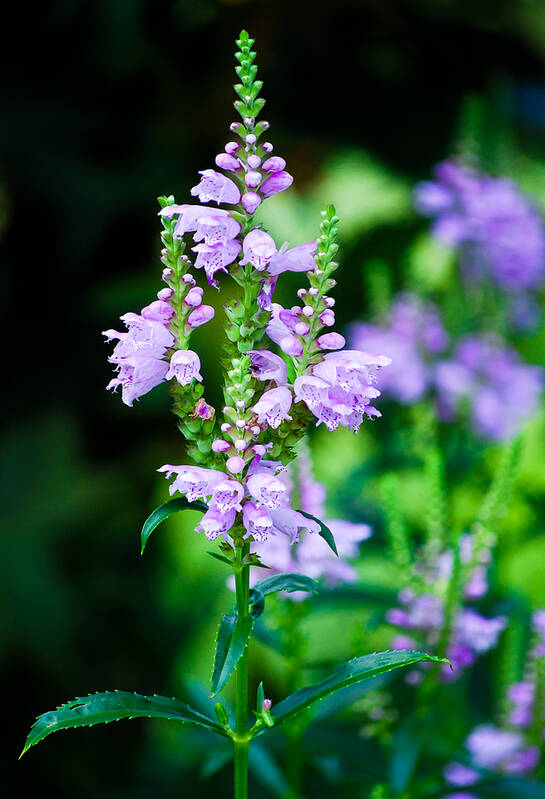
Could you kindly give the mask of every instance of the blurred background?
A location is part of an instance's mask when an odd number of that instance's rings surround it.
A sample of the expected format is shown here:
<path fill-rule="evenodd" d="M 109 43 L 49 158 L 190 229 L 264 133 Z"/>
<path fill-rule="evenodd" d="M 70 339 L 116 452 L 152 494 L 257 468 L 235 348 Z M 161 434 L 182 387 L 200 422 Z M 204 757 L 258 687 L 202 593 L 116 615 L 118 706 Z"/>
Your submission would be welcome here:
<path fill-rule="evenodd" d="M 2 485 L 3 530 L 0 563 L 0 661 L 10 733 L 2 772 L 23 797 L 47 785 L 59 797 L 173 797 L 192 790 L 206 797 L 224 789 L 225 770 L 199 784 L 202 761 L 199 735 L 182 736 L 163 724 L 135 721 L 56 736 L 16 763 L 34 715 L 91 690 L 119 689 L 203 698 L 218 616 L 230 602 L 222 565 L 206 557 L 207 543 L 191 532 L 191 522 L 174 521 L 139 555 L 139 526 L 167 492 L 154 470 L 164 462 L 183 463 L 183 443 L 174 426 L 164 385 L 129 409 L 103 389 L 112 375 L 100 331 L 114 326 L 120 314 L 144 306 L 160 287 L 158 195 L 172 193 L 183 203 L 200 170 L 212 166 L 214 156 L 231 136 L 234 39 L 243 26 L 255 37 L 271 138 L 295 179 L 294 189 L 268 203 L 265 221 L 277 238 L 297 244 L 314 237 L 321 208 L 334 201 L 340 216 L 344 266 L 336 293 L 339 326 L 380 312 L 380 292 L 423 285 L 427 292 L 448 291 L 452 255 L 437 248 L 428 234 L 429 223 L 412 210 L 412 188 L 443 158 L 468 148 L 492 174 L 511 176 L 545 210 L 545 8 L 541 0 L 369 0 L 308 3 L 220 0 L 52 0 L 45 4 L 13 6 L 14 22 L 3 29 L 4 54 L 14 39 L 20 52 L 0 76 L 0 225 L 6 337 Z M 391 412 L 394 422 L 377 422 L 358 435 L 336 433 L 346 459 L 333 465 L 322 433 L 313 437 L 317 474 L 328 486 L 330 513 L 372 523 L 377 531 L 361 562 L 362 580 L 391 591 L 380 539 L 380 515 L 373 497 L 372 472 L 406 453 L 405 416 Z M 542 465 L 543 419 L 536 420 L 523 461 L 524 490 L 517 494 L 499 579 L 528 603 L 545 602 L 540 562 L 545 552 L 545 532 L 541 527 L 545 482 Z M 387 634 L 364 637 L 363 622 L 377 612 L 373 597 L 344 607 L 346 635 L 335 635 L 334 659 L 388 644 Z M 461 519 L 473 512 L 472 495 L 495 456 L 476 442 L 453 467 L 468 478 L 456 508 Z M 220 372 L 217 344 L 222 316 L 194 336 L 211 388 Z M 541 330 L 526 335 L 519 347 L 527 361 L 545 363 Z M 339 629 L 327 603 L 308 634 L 318 648 L 323 629 Z M 298 284 L 296 275 L 278 298 L 286 302 Z M 406 490 L 417 514 L 414 478 Z M 276 665 L 257 652 L 264 670 Z M 347 486 L 347 472 L 359 478 Z"/>

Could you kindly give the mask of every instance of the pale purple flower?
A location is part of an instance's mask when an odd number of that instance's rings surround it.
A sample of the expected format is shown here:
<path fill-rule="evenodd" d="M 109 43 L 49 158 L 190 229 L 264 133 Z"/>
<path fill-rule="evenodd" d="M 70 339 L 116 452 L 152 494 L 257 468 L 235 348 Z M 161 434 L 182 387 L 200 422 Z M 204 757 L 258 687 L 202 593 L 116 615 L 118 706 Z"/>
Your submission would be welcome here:
<path fill-rule="evenodd" d="M 211 169 L 207 169 L 199 172 L 202 177 L 200 183 L 195 186 L 191 189 L 192 196 L 198 196 L 201 202 L 214 202 L 221 203 L 236 204 L 240 202 L 240 191 L 234 182 L 222 174 Z"/>
<path fill-rule="evenodd" d="M 501 729 L 492 725 L 480 725 L 469 735 L 466 741 L 466 746 L 472 757 L 472 761 L 476 767 L 491 770 L 501 768 L 522 746 L 523 740 L 522 735 L 518 732 Z"/>
<path fill-rule="evenodd" d="M 173 473 L 177 475 L 175 479 L 169 487 L 169 492 L 171 496 L 176 492 L 186 496 L 188 501 L 192 502 L 200 498 L 207 500 L 212 495 L 214 488 L 226 479 L 226 474 L 220 471 L 197 466 L 185 465 L 178 465 L 166 464 L 158 469 L 158 471 L 165 474 L 166 479 L 170 479 Z"/>
<path fill-rule="evenodd" d="M 216 285 L 214 278 L 215 271 L 221 270 L 227 272 L 227 266 L 231 264 L 237 257 L 240 251 L 241 247 L 240 243 L 235 240 L 231 240 L 224 244 L 219 244 L 211 246 L 203 243 L 199 244 L 192 248 L 193 251 L 199 253 L 195 262 L 195 268 L 204 268 L 209 285 Z"/>
<path fill-rule="evenodd" d="M 447 421 L 454 419 L 461 409 L 463 403 L 469 403 L 473 427 L 483 437 L 497 441 L 507 440 L 517 435 L 523 424 L 534 416 L 538 408 L 543 384 L 543 375 L 539 368 L 524 364 L 515 350 L 504 347 L 500 341 L 484 336 L 469 336 L 458 343 L 453 359 L 442 362 L 437 366 L 435 378 L 438 395 L 438 407 L 441 417 Z"/>
<path fill-rule="evenodd" d="M 270 509 L 278 508 L 280 506 L 282 495 L 286 490 L 285 485 L 276 477 L 272 474 L 268 474 L 264 472 L 257 472 L 247 477 L 247 486 L 248 490 L 254 499 L 259 503 Z"/>
<path fill-rule="evenodd" d="M 212 450 L 215 452 L 223 452 L 228 451 L 231 447 L 231 445 L 227 440 L 217 439 L 212 442 Z"/>
<path fill-rule="evenodd" d="M 240 266 L 250 263 L 259 271 L 265 270 L 273 256 L 277 251 L 276 245 L 273 238 L 269 234 L 262 230 L 258 229 L 253 229 L 245 236 L 243 244 L 243 258 L 240 262 Z"/>
<path fill-rule="evenodd" d="M 168 380 L 174 377 L 181 385 L 188 385 L 194 379 L 202 382 L 202 376 L 200 373 L 200 360 L 198 354 L 190 350 L 177 350 L 171 357 L 168 371 L 165 378 Z"/>
<path fill-rule="evenodd" d="M 207 323 L 214 317 L 215 311 L 213 307 L 209 305 L 204 304 L 195 308 L 189 315 L 187 319 L 188 327 L 195 328 Z"/>
<path fill-rule="evenodd" d="M 226 464 L 227 469 L 233 474 L 240 474 L 244 469 L 246 464 L 243 458 L 237 455 L 234 455 L 227 459 Z"/>
<path fill-rule="evenodd" d="M 248 535 L 253 536 L 257 542 L 262 542 L 266 540 L 272 528 L 272 520 L 270 515 L 266 508 L 261 505 L 257 505 L 252 502 L 246 502 L 243 507 L 243 523 Z"/>
<path fill-rule="evenodd" d="M 196 232 L 200 218 L 228 219 L 230 213 L 224 209 L 216 209 L 200 205 L 184 204 L 180 205 L 170 205 L 160 210 L 159 215 L 169 219 L 174 216 L 178 216 L 177 222 L 173 234 L 175 238 L 181 238 L 188 232 Z"/>
<path fill-rule="evenodd" d="M 284 419 L 291 420 L 289 413 L 292 403 L 292 397 L 291 390 L 285 386 L 281 386 L 265 392 L 251 409 L 258 415 L 258 423 L 262 424 L 266 424 L 273 429 L 278 428 Z"/>
<path fill-rule="evenodd" d="M 220 215 L 216 212 L 201 216 L 197 219 L 194 239 L 197 243 L 203 240 L 206 245 L 213 246 L 219 244 L 225 245 L 237 236 L 241 229 L 239 223 L 227 214 Z"/>
<path fill-rule="evenodd" d="M 316 243 L 314 241 L 290 248 L 286 242 L 271 259 L 268 270 L 270 275 L 276 276 L 287 271 L 296 272 L 305 272 L 314 271 L 316 267 L 314 256 L 316 249 Z"/>
<path fill-rule="evenodd" d="M 214 540 L 221 535 L 225 539 L 227 534 L 234 524 L 236 516 L 236 511 L 234 508 L 224 511 L 214 507 L 209 509 L 202 517 L 195 529 L 196 532 L 204 532 L 207 539 Z"/>
<path fill-rule="evenodd" d="M 354 323 L 349 329 L 349 340 L 352 347 L 370 352 L 380 352 L 391 358 L 392 364 L 381 377 L 381 392 L 403 403 L 411 404 L 420 399 L 433 384 L 434 364 L 438 354 L 446 348 L 448 339 L 437 308 L 430 303 L 424 303 L 415 295 L 405 292 L 395 299 L 387 316 L 375 324 Z"/>
<path fill-rule="evenodd" d="M 460 787 L 465 787 L 470 786 L 479 781 L 480 775 L 478 771 L 463 764 L 455 762 L 452 762 L 445 767 L 443 774 L 444 778 L 449 784 Z"/>
<path fill-rule="evenodd" d="M 111 358 L 109 360 L 118 364 L 118 375 L 108 383 L 107 389 L 115 391 L 120 385 L 122 394 L 122 401 L 131 408 L 135 401 L 165 380 L 168 366 L 164 361 L 155 358 L 137 355 L 132 355 L 116 361 Z"/>
<path fill-rule="evenodd" d="M 287 365 L 281 357 L 267 350 L 254 350 L 247 353 L 250 357 L 253 376 L 259 380 L 264 381 L 274 380 L 279 386 L 287 383 Z"/>
<path fill-rule="evenodd" d="M 512 706 L 509 718 L 510 723 L 518 727 L 527 727 L 531 724 L 533 716 L 533 709 L 535 693 L 535 686 L 530 682 L 518 682 L 513 684 L 509 687 L 507 695 Z"/>
<path fill-rule="evenodd" d="M 220 512 L 224 513 L 233 509 L 237 511 L 241 511 L 241 504 L 244 494 L 244 489 L 240 482 L 230 479 L 226 479 L 214 487 L 211 503 L 211 507 L 217 508 Z"/>
<path fill-rule="evenodd" d="M 293 177 L 287 172 L 282 170 L 274 173 L 264 181 L 259 190 L 262 197 L 267 198 L 284 190 L 290 187 L 293 182 Z"/>
<path fill-rule="evenodd" d="M 343 336 L 335 332 L 329 332 L 317 338 L 316 342 L 319 348 L 323 350 L 337 350 L 343 348 L 346 342 Z"/>
<path fill-rule="evenodd" d="M 215 159 L 215 163 L 218 167 L 227 171 L 234 172 L 241 169 L 241 165 L 239 161 L 230 154 L 228 152 L 224 152 L 217 155 Z"/>
<path fill-rule="evenodd" d="M 538 211 L 511 180 L 492 177 L 446 161 L 435 168 L 435 182 L 420 183 L 415 190 L 415 206 L 420 213 L 434 218 L 434 232 L 437 237 L 456 247 L 459 251 L 464 269 L 474 278 L 489 277 L 505 290 L 534 288 L 540 284 L 545 272 L 545 231 Z"/>

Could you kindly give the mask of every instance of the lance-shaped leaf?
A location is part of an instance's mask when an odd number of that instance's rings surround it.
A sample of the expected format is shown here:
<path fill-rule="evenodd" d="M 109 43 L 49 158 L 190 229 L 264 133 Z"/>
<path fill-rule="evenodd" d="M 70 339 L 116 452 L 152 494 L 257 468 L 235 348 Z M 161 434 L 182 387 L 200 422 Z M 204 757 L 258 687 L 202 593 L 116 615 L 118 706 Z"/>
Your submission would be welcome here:
<path fill-rule="evenodd" d="M 414 665 L 420 662 L 448 662 L 447 660 L 428 655 L 420 652 L 404 651 L 399 650 L 375 653 L 351 659 L 337 668 L 329 677 L 314 685 L 298 690 L 271 708 L 270 712 L 277 725 L 293 717 L 328 695 L 344 687 L 376 676 L 397 668 Z"/>
<path fill-rule="evenodd" d="M 212 691 L 212 697 L 217 695 L 225 686 L 244 651 L 252 628 L 254 619 L 250 616 L 241 618 L 233 614 L 227 614 L 222 617 L 218 632 L 213 674 L 211 683 Z"/>
<path fill-rule="evenodd" d="M 254 589 L 259 591 L 264 595 L 279 591 L 285 591 L 289 592 L 302 591 L 310 593 L 318 593 L 318 583 L 311 578 L 301 574 L 293 573 L 281 573 L 265 578 L 254 585 Z"/>
<path fill-rule="evenodd" d="M 145 522 L 142 529 L 141 536 L 141 553 L 143 553 L 147 542 L 151 534 L 159 524 L 175 513 L 184 510 L 197 510 L 204 513 L 208 510 L 208 506 L 200 500 L 190 502 L 184 497 L 180 497 L 166 502 L 154 510 Z"/>
<path fill-rule="evenodd" d="M 32 727 L 27 739 L 21 756 L 31 747 L 51 734 L 60 730 L 116 721 L 126 718 L 136 718 L 140 717 L 168 719 L 187 724 L 195 724 L 226 737 L 227 732 L 211 719 L 188 705 L 176 699 L 154 695 L 146 696 L 124 691 L 114 691 L 94 694 L 72 700 L 54 710 L 41 715 Z"/>
<path fill-rule="evenodd" d="M 298 512 L 302 514 L 305 517 L 317 523 L 320 527 L 319 534 L 326 542 L 335 554 L 338 556 L 338 553 L 335 542 L 334 537 L 331 531 L 321 520 L 314 516 L 306 512 L 299 510 Z"/>

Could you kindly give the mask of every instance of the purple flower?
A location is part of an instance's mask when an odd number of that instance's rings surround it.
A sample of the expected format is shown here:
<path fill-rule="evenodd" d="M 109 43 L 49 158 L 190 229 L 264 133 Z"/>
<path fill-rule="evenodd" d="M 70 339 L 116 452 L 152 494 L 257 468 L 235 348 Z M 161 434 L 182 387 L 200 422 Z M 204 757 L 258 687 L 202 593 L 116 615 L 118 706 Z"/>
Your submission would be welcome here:
<path fill-rule="evenodd" d="M 381 394 L 375 387 L 377 369 L 389 365 L 390 359 L 384 356 L 377 356 L 358 351 L 343 350 L 336 353 L 328 353 L 321 362 L 312 367 L 311 374 L 301 376 L 294 382 L 295 401 L 303 401 L 318 420 L 317 424 L 324 423 L 329 430 L 334 430 L 339 426 L 347 426 L 357 432 L 364 416 L 380 416 L 380 412 L 369 402 Z"/>
<path fill-rule="evenodd" d="M 194 309 L 189 315 L 187 319 L 187 323 L 189 327 L 194 328 L 198 327 L 210 321 L 215 316 L 215 311 L 213 307 L 208 305 L 203 304 Z"/>
<path fill-rule="evenodd" d="M 474 769 L 457 762 L 452 762 L 446 766 L 443 773 L 445 780 L 450 784 L 459 787 L 464 787 L 471 786 L 480 780 L 480 773 Z"/>
<path fill-rule="evenodd" d="M 372 352 L 381 352 L 391 358 L 392 364 L 381 377 L 381 392 L 394 398 L 401 403 L 411 404 L 420 399 L 433 383 L 433 363 L 438 353 L 445 349 L 448 339 L 436 307 L 431 304 L 424 304 L 417 296 L 406 293 L 398 296 L 393 303 L 387 318 L 375 325 L 355 323 L 350 327 L 349 334 L 350 343 L 354 348 Z"/>
<path fill-rule="evenodd" d="M 240 202 L 240 191 L 234 182 L 225 176 L 211 169 L 207 169 L 199 172 L 202 177 L 201 182 L 191 189 L 191 196 L 198 196 L 201 202 L 214 202 L 221 203 L 236 204 Z"/>
<path fill-rule="evenodd" d="M 196 232 L 201 218 L 225 219 L 229 219 L 229 212 L 224 209 L 216 209 L 200 205 L 183 204 L 167 206 L 160 211 L 159 215 L 170 219 L 174 216 L 178 216 L 177 222 L 173 234 L 175 238 L 181 238 L 188 232 Z"/>
<path fill-rule="evenodd" d="M 491 770 L 499 768 L 515 754 L 521 747 L 523 739 L 521 733 L 500 729 L 492 725 L 480 725 L 469 735 L 466 741 L 466 746 L 472 756 L 472 760 L 476 767 Z"/>
<path fill-rule="evenodd" d="M 207 512 L 202 516 L 200 521 L 195 528 L 196 532 L 204 532 L 207 540 L 214 540 L 221 535 L 225 540 L 227 532 L 233 527 L 236 516 L 236 512 L 235 508 L 224 511 L 222 511 L 217 508 L 209 508 Z"/>
<path fill-rule="evenodd" d="M 204 243 L 210 246 L 219 245 L 227 245 L 229 241 L 235 238 L 240 231 L 240 224 L 227 214 L 220 215 L 216 212 L 201 216 L 198 218 L 194 235 L 194 241 L 199 242 L 204 239 Z"/>
<path fill-rule="evenodd" d="M 222 514 L 233 509 L 237 511 L 241 511 L 241 504 L 244 494 L 244 487 L 237 481 L 229 479 L 225 479 L 214 487 L 211 504 L 211 507 L 217 508 Z"/>
<path fill-rule="evenodd" d="M 122 392 L 122 401 L 131 408 L 133 402 L 145 394 L 165 380 L 168 367 L 164 361 L 149 357 L 135 355 L 124 358 L 117 362 L 119 371 L 117 376 L 108 383 L 107 388 L 115 391 L 120 385 Z M 111 357 L 110 361 L 115 362 Z"/>
<path fill-rule="evenodd" d="M 170 479 L 172 474 L 178 475 L 169 487 L 169 492 L 172 496 L 176 491 L 187 497 L 188 501 L 192 502 L 200 498 L 204 500 L 211 496 L 216 486 L 226 480 L 226 474 L 220 471 L 196 466 L 167 464 L 156 470 L 165 474 L 166 479 Z"/>
<path fill-rule="evenodd" d="M 194 379 L 202 382 L 202 376 L 200 373 L 200 360 L 197 354 L 191 350 L 177 350 L 171 357 L 168 371 L 165 378 L 168 380 L 174 377 L 182 385 L 188 385 Z"/>
<path fill-rule="evenodd" d="M 259 271 L 265 270 L 273 256 L 277 251 L 276 245 L 273 238 L 269 234 L 262 230 L 258 229 L 253 229 L 245 236 L 243 244 L 243 258 L 240 262 L 240 266 L 250 263 Z"/>
<path fill-rule="evenodd" d="M 279 386 L 287 383 L 287 368 L 286 364 L 282 358 L 267 350 L 254 350 L 247 353 L 250 357 L 251 361 L 252 375 L 259 380 L 264 381 L 274 380 Z"/>
<path fill-rule="evenodd" d="M 532 288 L 541 284 L 545 270 L 545 234 L 540 216 L 535 207 L 522 195 L 514 182 L 504 178 L 494 178 L 446 161 L 435 168 L 436 181 L 419 184 L 415 191 L 415 206 L 420 213 L 433 217 L 435 235 L 458 248 L 464 269 L 474 278 L 490 277 L 506 290 Z"/>
<path fill-rule="evenodd" d="M 199 244 L 192 248 L 193 251 L 199 253 L 195 262 L 195 268 L 204 268 L 209 285 L 217 285 L 213 278 L 216 271 L 220 270 L 227 272 L 227 266 L 231 264 L 237 257 L 240 251 L 241 247 L 240 243 L 235 240 L 229 240 L 226 245 L 220 244 L 212 246 L 203 243 Z"/>
<path fill-rule="evenodd" d="M 316 342 L 319 348 L 323 350 L 337 350 L 343 348 L 346 342 L 343 336 L 335 332 L 329 332 L 317 338 Z"/>
<path fill-rule="evenodd" d="M 270 509 L 278 508 L 280 504 L 282 495 L 286 490 L 285 486 L 275 475 L 259 472 L 250 475 L 247 479 L 247 488 L 254 499 L 259 503 Z"/>
<path fill-rule="evenodd" d="M 452 420 L 459 412 L 463 401 L 469 403 L 473 427 L 483 437 L 497 441 L 510 439 L 518 433 L 522 425 L 534 415 L 538 409 L 543 380 L 541 369 L 523 364 L 515 351 L 503 347 L 499 341 L 483 336 L 469 336 L 459 342 L 453 359 L 442 362 L 436 368 L 435 380 L 437 388 L 439 413 L 444 420 Z"/>
<path fill-rule="evenodd" d="M 251 502 L 246 502 L 243 507 L 243 524 L 249 536 L 253 536 L 257 542 L 264 542 L 272 528 L 272 520 L 266 508 Z"/>
<path fill-rule="evenodd" d="M 259 190 L 262 197 L 267 198 L 284 190 L 290 187 L 293 182 L 293 178 L 287 171 L 279 171 L 275 172 L 263 182 Z"/>
<path fill-rule="evenodd" d="M 144 319 L 160 322 L 166 326 L 174 314 L 174 310 L 168 302 L 160 300 L 156 300 L 141 310 L 141 314 Z"/>
<path fill-rule="evenodd" d="M 268 270 L 270 275 L 276 276 L 287 271 L 296 272 L 305 272 L 314 271 L 316 267 L 314 256 L 316 249 L 315 241 L 299 245 L 290 249 L 288 243 L 284 244 L 272 258 Z"/>
<path fill-rule="evenodd" d="M 278 428 L 281 423 L 286 419 L 290 420 L 293 418 L 288 414 L 292 404 L 292 397 L 291 390 L 285 386 L 281 386 L 265 392 L 252 409 L 258 416 L 258 423 L 262 424 L 266 424 L 273 429 Z"/>
<path fill-rule="evenodd" d="M 272 156 L 264 162 L 262 167 L 264 171 L 269 172 L 279 172 L 284 170 L 286 165 L 286 161 L 282 158 L 277 156 Z"/>
<path fill-rule="evenodd" d="M 262 201 L 260 197 L 257 193 L 250 191 L 246 191 L 242 196 L 242 204 L 247 213 L 251 215 L 257 210 Z"/>
<path fill-rule="evenodd" d="M 203 291 L 202 287 L 194 286 L 188 292 L 184 299 L 184 303 L 191 307 L 196 307 L 200 305 L 202 301 Z"/>

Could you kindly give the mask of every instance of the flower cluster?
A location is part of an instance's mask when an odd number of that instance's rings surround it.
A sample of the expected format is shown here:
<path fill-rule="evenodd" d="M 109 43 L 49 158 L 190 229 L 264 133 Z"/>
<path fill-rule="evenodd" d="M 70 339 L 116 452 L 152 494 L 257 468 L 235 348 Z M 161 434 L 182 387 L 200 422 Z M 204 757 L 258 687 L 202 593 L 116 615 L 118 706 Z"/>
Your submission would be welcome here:
<path fill-rule="evenodd" d="M 465 743 L 470 759 L 470 766 L 457 762 L 450 763 L 443 772 L 448 785 L 465 788 L 476 785 L 482 778 L 482 770 L 511 775 L 531 775 L 540 762 L 540 750 L 545 739 L 545 673 L 544 669 L 545 645 L 545 610 L 537 610 L 533 616 L 533 626 L 534 642 L 528 656 L 525 679 L 509 686 L 507 693 L 510 710 L 504 726 L 483 723 L 471 732 Z M 462 794 L 450 794 L 448 799 L 459 799 L 462 795 L 468 799 L 477 799 L 472 793 Z"/>
<path fill-rule="evenodd" d="M 452 359 L 437 364 L 436 373 L 437 403 L 440 416 L 446 421 L 453 420 L 464 405 L 469 405 L 472 423 L 476 431 L 488 439 L 499 441 L 511 439 L 518 433 L 522 425 L 535 414 L 538 409 L 543 380 L 541 370 L 523 363 L 515 350 L 504 347 L 498 340 L 483 335 L 466 337 L 458 342 Z"/>
<path fill-rule="evenodd" d="M 431 303 L 425 303 L 415 295 L 408 292 L 398 295 L 395 299 L 386 318 L 375 324 L 357 322 L 352 324 L 349 330 L 349 340 L 356 349 L 367 349 L 385 354 L 393 361 L 381 380 L 381 389 L 383 393 L 404 404 L 410 404 L 419 400 L 433 384 L 434 376 L 434 364 L 438 354 L 443 352 L 448 344 L 448 337 L 441 320 L 438 309 Z"/>
<path fill-rule="evenodd" d="M 403 630 L 403 634 L 397 635 L 391 643 L 394 649 L 413 649 L 420 643 L 432 651 L 442 644 L 454 670 L 444 666 L 441 677 L 446 681 L 458 678 L 463 670 L 473 664 L 479 655 L 496 646 L 500 634 L 506 625 L 506 617 L 486 618 L 473 608 L 461 604 L 451 613 L 449 592 L 454 576 L 455 559 L 453 550 L 447 549 L 429 563 L 421 562 L 417 563 L 414 587 L 402 589 L 399 594 L 400 607 L 388 610 L 387 621 Z M 459 538 L 458 553 L 461 574 L 460 587 L 462 600 L 476 600 L 484 596 L 488 590 L 486 568 L 490 560 L 490 550 L 485 547 L 475 548 L 473 536 L 465 534 Z M 414 683 L 421 681 L 423 674 L 419 670 L 407 674 L 407 681 Z"/>
<path fill-rule="evenodd" d="M 391 358 L 392 363 L 381 379 L 381 389 L 383 393 L 405 404 L 413 404 L 430 391 L 435 395 L 439 415 L 443 421 L 452 422 L 462 413 L 468 410 L 474 431 L 482 437 L 494 441 L 503 441 L 515 438 L 523 425 L 537 412 L 543 385 L 543 376 L 540 369 L 523 363 L 517 352 L 507 346 L 498 338 L 483 334 L 475 334 L 455 341 L 450 357 L 444 352 L 449 341 L 436 308 L 420 301 L 412 295 L 404 294 L 394 300 L 389 316 L 376 324 L 353 323 L 349 331 L 350 344 L 356 348 L 382 352 Z"/>
<path fill-rule="evenodd" d="M 287 536 L 273 536 L 262 543 L 256 542 L 250 548 L 274 573 L 295 572 L 317 579 L 323 579 L 328 586 L 356 582 L 358 572 L 348 560 L 357 557 L 359 544 L 371 536 L 371 528 L 366 524 L 327 518 L 325 511 L 325 487 L 315 479 L 312 473 L 310 459 L 305 447 L 301 447 L 296 460 L 279 476 L 288 488 L 283 498 L 288 507 L 296 496 L 299 500 L 298 504 L 303 512 L 324 520 L 334 537 L 338 554 L 338 558 L 332 551 L 328 544 L 318 535 L 301 534 L 297 543 L 294 546 Z M 299 598 L 298 591 L 285 595 L 291 599 Z"/>
<path fill-rule="evenodd" d="M 385 355 L 344 349 L 345 338 L 330 329 L 336 320 L 329 291 L 333 288 L 338 220 L 332 206 L 324 213 L 318 240 L 292 247 L 285 243 L 279 248 L 270 234 L 254 220 L 254 213 L 264 200 L 288 188 L 293 181 L 284 159 L 273 154 L 273 144 L 260 141 L 269 124 L 255 119 L 263 105 L 251 41 L 245 32 L 239 40 L 236 92 L 240 99 L 235 104 L 243 122 L 233 122 L 230 129 L 239 141 L 229 141 L 215 160 L 215 168 L 204 169 L 190 193 L 199 203 L 177 204 L 173 197 L 160 197 L 165 288 L 141 316 L 125 315 L 128 333 L 107 332 L 108 338 L 119 338 L 112 360 L 121 371 L 111 386 L 123 385 L 123 399 L 129 403 L 163 380 L 169 380 L 179 427 L 191 446 L 189 451 L 197 465 L 165 465 L 159 470 L 173 479 L 169 493 L 204 500 L 209 507 L 196 529 L 211 539 L 230 536 L 240 548 L 250 541 L 264 543 L 275 533 L 288 546 L 299 540 L 300 530 L 317 531 L 317 525 L 289 507 L 289 490 L 281 473 L 285 464 L 295 457 L 295 448 L 312 416 L 332 430 L 344 425 L 357 431 L 365 416 L 380 416 L 372 402 L 380 393 L 376 385 L 377 371 L 390 363 Z M 212 319 L 215 309 L 202 303 L 203 289 L 198 286 L 191 270 L 203 270 L 209 285 L 220 290 L 219 274 L 229 275 L 242 290 L 239 298 L 228 300 L 225 306 L 227 321 L 223 419 L 204 401 L 200 358 L 188 346 L 192 329 Z M 305 274 L 307 285 L 298 290 L 300 304 L 287 309 L 272 301 L 278 276 L 288 271 Z M 361 529 L 352 541 L 353 533 L 344 532 L 348 552 L 363 535 Z M 313 535 L 299 544 L 310 551 Z M 270 351 L 277 344 L 280 352 Z"/>
<path fill-rule="evenodd" d="M 435 180 L 418 184 L 415 193 L 415 204 L 417 211 L 434 219 L 434 232 L 437 237 L 459 249 L 463 266 L 473 277 L 488 277 L 505 290 L 534 288 L 540 285 L 545 273 L 545 233 L 540 215 L 511 180 L 481 174 L 456 163 L 444 162 L 435 167 Z"/>

